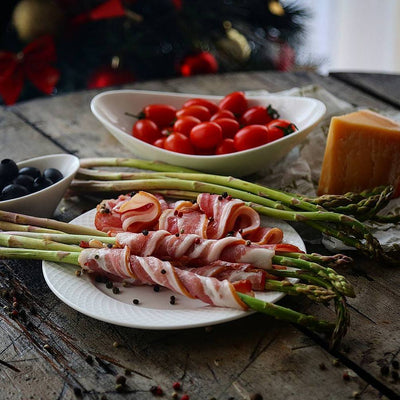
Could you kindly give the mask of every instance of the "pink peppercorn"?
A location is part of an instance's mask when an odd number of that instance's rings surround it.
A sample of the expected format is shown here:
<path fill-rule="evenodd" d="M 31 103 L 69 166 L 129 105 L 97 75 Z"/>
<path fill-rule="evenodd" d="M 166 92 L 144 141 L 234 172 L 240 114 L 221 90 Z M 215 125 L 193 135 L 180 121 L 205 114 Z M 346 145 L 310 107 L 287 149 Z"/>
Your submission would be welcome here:
<path fill-rule="evenodd" d="M 180 400 L 189 400 L 190 398 L 188 394 L 185 394 L 181 396 Z"/>
<path fill-rule="evenodd" d="M 174 390 L 178 390 L 182 387 L 181 386 L 180 382 L 174 382 L 172 386 Z"/>

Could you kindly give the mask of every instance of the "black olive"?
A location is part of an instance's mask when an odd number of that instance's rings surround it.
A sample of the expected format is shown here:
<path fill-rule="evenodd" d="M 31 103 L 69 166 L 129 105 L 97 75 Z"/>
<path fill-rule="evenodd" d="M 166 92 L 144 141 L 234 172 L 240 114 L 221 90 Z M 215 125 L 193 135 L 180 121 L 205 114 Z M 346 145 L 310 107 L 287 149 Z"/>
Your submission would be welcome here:
<path fill-rule="evenodd" d="M 48 168 L 44 170 L 43 175 L 46 178 L 55 183 L 63 179 L 63 175 L 58 169 L 54 168 Z"/>
<path fill-rule="evenodd" d="M 52 185 L 53 184 L 49 179 L 42 177 L 44 176 L 39 176 L 41 177 L 36 178 L 33 183 L 33 191 L 36 192 L 48 187 Z"/>
<path fill-rule="evenodd" d="M 40 176 L 41 176 L 41 172 L 38 168 L 29 166 L 25 167 L 23 167 L 19 170 L 19 174 L 24 175 L 28 175 L 32 177 L 34 179 Z"/>
<path fill-rule="evenodd" d="M 13 180 L 13 183 L 19 185 L 23 186 L 27 188 L 29 192 L 32 192 L 33 188 L 34 179 L 32 176 L 20 174 Z"/>
<path fill-rule="evenodd" d="M 10 184 L 6 186 L 2 189 L 1 196 L 1 200 L 7 200 L 16 198 L 24 196 L 28 194 L 29 194 L 29 192 L 26 187 L 16 184 Z"/>
<path fill-rule="evenodd" d="M 3 159 L 0 163 L 0 181 L 1 179 L 4 183 L 11 182 L 18 174 L 18 167 L 16 163 L 13 160 L 9 159 Z"/>

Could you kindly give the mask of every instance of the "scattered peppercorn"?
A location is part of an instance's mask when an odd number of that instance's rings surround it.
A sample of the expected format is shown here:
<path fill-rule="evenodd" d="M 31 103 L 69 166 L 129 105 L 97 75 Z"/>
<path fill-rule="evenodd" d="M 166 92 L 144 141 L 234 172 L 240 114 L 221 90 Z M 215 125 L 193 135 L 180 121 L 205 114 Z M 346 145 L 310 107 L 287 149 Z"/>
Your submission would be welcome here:
<path fill-rule="evenodd" d="M 385 365 L 381 367 L 380 371 L 382 375 L 387 376 L 389 373 L 389 367 L 386 365 Z"/>
<path fill-rule="evenodd" d="M 99 255 L 97 253 L 94 257 L 95 259 L 99 259 Z"/>
<path fill-rule="evenodd" d="M 177 381 L 175 382 L 174 382 L 172 386 L 174 390 L 179 390 L 181 387 L 181 383 Z"/>
<path fill-rule="evenodd" d="M 122 392 L 124 389 L 124 385 L 120 384 L 116 384 L 115 386 L 115 390 L 118 392 Z"/>
<path fill-rule="evenodd" d="M 107 281 L 106 284 L 106 288 L 111 289 L 113 288 L 113 282 L 111 281 Z"/>
<path fill-rule="evenodd" d="M 180 400 L 189 400 L 190 398 L 188 394 L 185 394 L 181 396 Z"/>
<path fill-rule="evenodd" d="M 256 393 L 251 396 L 251 400 L 263 400 L 263 396 L 261 394 L 257 393 Z"/>
<path fill-rule="evenodd" d="M 156 285 L 155 284 L 153 288 L 154 292 L 159 292 L 160 290 L 160 286 Z"/>
<path fill-rule="evenodd" d="M 134 300 L 133 298 L 133 304 L 138 305 L 139 304 L 139 300 L 135 298 Z"/>
<path fill-rule="evenodd" d="M 113 287 L 112 292 L 115 294 L 119 294 L 120 293 L 120 289 L 117 287 Z"/>
<path fill-rule="evenodd" d="M 75 387 L 74 386 L 73 391 L 76 397 L 82 397 L 82 392 L 80 388 L 79 387 Z"/>
<path fill-rule="evenodd" d="M 320 363 L 319 366 L 320 370 L 327 370 L 327 368 L 325 364 L 324 363 Z"/>
<path fill-rule="evenodd" d="M 166 274 L 166 270 L 164 269 L 162 269 L 161 272 L 162 274 Z"/>
<path fill-rule="evenodd" d="M 397 360 L 393 360 L 392 363 L 391 362 L 393 368 L 395 369 L 399 369 L 399 361 Z"/>
<path fill-rule="evenodd" d="M 75 270 L 75 276 L 80 277 L 81 275 L 81 270 Z"/>
<path fill-rule="evenodd" d="M 178 393 L 174 392 L 171 394 L 171 398 L 173 399 L 177 399 L 178 397 Z"/>
<path fill-rule="evenodd" d="M 179 237 L 179 233 L 176 233 L 175 236 L 178 237 Z"/>
<path fill-rule="evenodd" d="M 89 364 L 93 364 L 93 357 L 91 355 L 87 355 L 85 359 L 85 361 Z"/>
<path fill-rule="evenodd" d="M 175 304 L 176 300 L 175 296 L 171 295 L 170 298 L 170 304 L 173 305 Z"/>
<path fill-rule="evenodd" d="M 125 369 L 124 373 L 126 376 L 130 376 L 132 372 L 130 369 Z"/>
<path fill-rule="evenodd" d="M 224 198 L 228 197 L 228 193 L 227 192 L 223 192 L 222 195 L 223 199 Z"/>
<path fill-rule="evenodd" d="M 116 348 L 120 347 L 120 344 L 116 341 L 114 342 L 113 343 L 113 347 Z"/>
<path fill-rule="evenodd" d="M 49 344 L 45 344 L 43 347 L 45 350 L 50 351 L 51 350 L 51 346 Z"/>
<path fill-rule="evenodd" d="M 352 395 L 352 397 L 356 399 L 360 398 L 361 395 L 360 392 L 356 391 L 354 391 Z"/>
<path fill-rule="evenodd" d="M 112 248 L 113 246 L 113 244 L 109 243 L 107 244 L 107 248 Z"/>
<path fill-rule="evenodd" d="M 35 307 L 33 306 L 31 306 L 29 310 L 32 315 L 37 315 L 37 311 Z"/>
<path fill-rule="evenodd" d="M 159 386 L 155 386 L 155 385 L 151 387 L 150 390 L 151 393 L 156 396 L 161 396 L 163 395 L 163 391 L 161 387 Z"/>
<path fill-rule="evenodd" d="M 142 234 L 145 236 L 147 236 L 149 232 L 148 230 L 144 229 L 143 231 L 142 229 Z"/>
<path fill-rule="evenodd" d="M 116 378 L 116 383 L 118 384 L 125 385 L 126 383 L 126 377 L 122 375 L 118 375 Z"/>
<path fill-rule="evenodd" d="M 27 330 L 31 331 L 32 330 L 35 328 L 34 324 L 30 321 L 29 321 L 26 326 Z"/>

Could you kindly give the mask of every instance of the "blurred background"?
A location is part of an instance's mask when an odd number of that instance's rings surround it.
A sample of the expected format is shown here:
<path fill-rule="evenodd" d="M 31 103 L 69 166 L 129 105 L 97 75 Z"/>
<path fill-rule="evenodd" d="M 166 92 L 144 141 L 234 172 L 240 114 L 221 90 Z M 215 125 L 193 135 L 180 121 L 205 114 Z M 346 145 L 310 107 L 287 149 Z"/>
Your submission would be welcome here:
<path fill-rule="evenodd" d="M 322 74 L 335 70 L 375 71 L 396 73 L 400 71 L 400 29 L 397 21 L 400 16 L 400 2 L 395 0 L 133 0 L 1 0 L 0 5 L 0 104 L 11 105 L 28 99 L 90 88 L 99 88 L 146 80 L 240 71 L 270 70 L 283 71 L 312 70 Z"/>

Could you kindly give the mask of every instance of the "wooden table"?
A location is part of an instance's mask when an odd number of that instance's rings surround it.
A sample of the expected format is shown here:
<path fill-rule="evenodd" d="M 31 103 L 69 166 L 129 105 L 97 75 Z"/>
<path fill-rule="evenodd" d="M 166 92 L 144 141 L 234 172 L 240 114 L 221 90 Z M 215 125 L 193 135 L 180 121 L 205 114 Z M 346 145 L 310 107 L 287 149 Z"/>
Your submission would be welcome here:
<path fill-rule="evenodd" d="M 210 327 L 171 331 L 142 330 L 116 326 L 90 318 L 68 307 L 49 290 L 42 275 L 40 262 L 0 261 L 0 288 L 14 290 L 23 295 L 22 307 L 26 310 L 27 320 L 10 318 L 6 307 L 11 307 L 12 298 L 2 296 L 0 302 L 0 399 L 7 399 L 154 399 L 150 387 L 159 385 L 163 390 L 165 399 L 171 398 L 175 380 L 182 384 L 178 398 L 187 393 L 191 399 L 346 399 L 359 396 L 363 399 L 400 398 L 400 382 L 381 369 L 387 364 L 393 372 L 392 361 L 400 361 L 400 295 L 400 270 L 387 268 L 359 257 L 345 274 L 357 289 L 357 297 L 349 302 L 352 324 L 340 350 L 330 351 L 325 341 L 303 329 L 257 314 L 235 321 Z M 18 161 L 30 157 L 63 152 L 74 153 L 80 157 L 103 156 L 132 156 L 111 137 L 90 112 L 89 103 L 97 91 L 83 91 L 51 98 L 39 99 L 0 109 L 1 158 L 12 158 Z M 312 84 L 319 84 L 335 95 L 351 103 L 387 111 L 400 109 L 400 76 L 361 74 L 339 74 L 323 77 L 310 72 L 281 73 L 273 72 L 252 72 L 147 82 L 126 86 L 132 88 L 210 94 L 225 94 L 235 90 L 264 89 L 272 92 Z M 67 221 L 96 205 L 89 199 L 78 199 L 74 197 L 62 201 L 54 217 Z M 328 311 L 307 301 L 286 297 L 281 304 L 323 317 Z M 126 375 L 127 385 L 123 393 L 116 391 L 116 378 L 121 375 Z M 307 244 L 309 251 L 319 247 L 310 240 Z"/>

